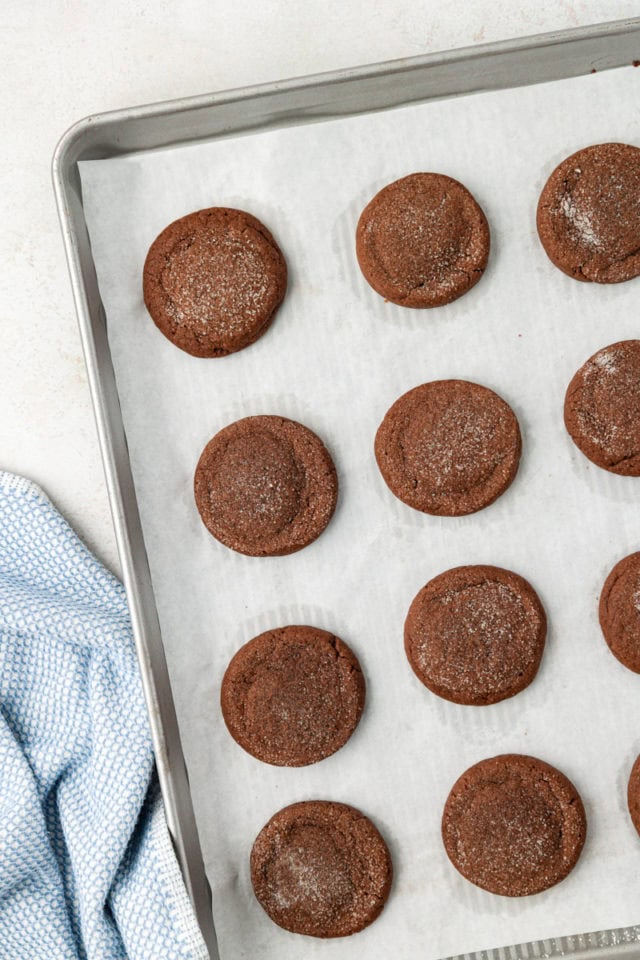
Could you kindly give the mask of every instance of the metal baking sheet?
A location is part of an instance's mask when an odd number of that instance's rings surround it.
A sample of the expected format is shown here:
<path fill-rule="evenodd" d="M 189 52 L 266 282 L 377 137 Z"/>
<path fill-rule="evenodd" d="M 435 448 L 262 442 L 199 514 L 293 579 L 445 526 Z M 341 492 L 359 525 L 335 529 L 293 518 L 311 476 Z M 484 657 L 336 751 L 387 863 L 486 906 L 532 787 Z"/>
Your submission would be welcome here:
<path fill-rule="evenodd" d="M 208 98 L 136 110 L 86 121 L 64 139 L 56 154 L 54 174 L 92 386 L 109 487 L 154 730 L 159 765 L 170 821 L 201 921 L 211 935 L 210 916 L 166 672 L 113 377 L 104 320 L 87 239 L 76 161 L 211 137 L 274 127 L 431 99 L 454 94 L 580 74 L 631 61 L 637 57 L 639 26 L 637 21 L 464 51 L 332 75 Z M 617 941 L 631 942 L 633 931 L 573 939 L 530 949 L 541 951 L 588 949 L 595 943 L 610 946 Z"/>

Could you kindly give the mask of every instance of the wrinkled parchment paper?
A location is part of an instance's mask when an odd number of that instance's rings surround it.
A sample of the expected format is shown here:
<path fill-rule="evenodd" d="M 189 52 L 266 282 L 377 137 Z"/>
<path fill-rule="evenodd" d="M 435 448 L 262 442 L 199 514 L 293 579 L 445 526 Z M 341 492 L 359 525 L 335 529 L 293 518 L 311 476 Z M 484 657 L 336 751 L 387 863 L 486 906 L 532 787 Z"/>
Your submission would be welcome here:
<path fill-rule="evenodd" d="M 553 268 L 537 241 L 534 222 L 538 194 L 556 163 L 581 146 L 612 139 L 640 144 L 640 71 L 630 67 L 608 73 L 125 158 L 81 164 L 84 195 L 149 558 L 209 880 L 222 959 L 436 958 L 465 951 L 640 922 L 640 843 L 626 812 L 627 773 L 640 749 L 640 679 L 613 659 L 598 629 L 596 602 L 612 564 L 640 545 L 640 480 L 611 475 L 591 465 L 575 448 L 562 426 L 563 397 L 571 376 L 597 348 L 639 334 L 640 280 L 614 286 L 577 283 Z M 167 222 L 211 204 L 245 208 L 269 225 L 287 257 L 291 278 L 286 300 L 269 332 L 252 347 L 222 360 L 196 360 L 171 345 L 156 329 L 142 305 L 141 272 L 148 246 Z M 566 881 L 541 895 L 514 901 L 484 893 L 460 877 L 445 857 L 438 824 L 451 784 L 469 764 L 501 752 L 526 752 L 555 764 L 576 783 L 586 806 L 589 835 L 579 864 Z M 227 733 L 218 706 L 220 680 L 228 660 L 241 644 L 270 626 L 307 622 L 337 632 L 359 655 L 368 683 L 368 703 L 356 734 L 335 756 L 307 769 L 274 769 L 244 754 Z M 334 457 L 340 478 L 340 501 L 334 520 L 316 543 L 289 558 L 254 559 L 234 554 L 213 540 L 199 519 L 192 496 L 192 473 L 203 446 L 216 431 L 236 418 L 265 412 L 299 419 L 323 437 Z M 409 602 L 426 581 L 449 566 L 483 562 L 511 568 L 529 579 L 541 596 L 549 617 L 548 644 L 537 680 L 519 696 L 488 708 L 461 707 L 438 699 L 419 684 L 405 660 L 401 633 Z M 284 805 L 307 797 L 348 801 L 370 815 L 388 840 L 396 868 L 392 894 L 380 920 L 353 938 L 323 942 L 288 934 L 271 923 L 252 895 L 247 858 L 254 838 L 267 819 Z M 374 432 L 392 401 L 423 381 L 450 377 L 476 380 L 499 392 L 515 409 L 523 432 L 523 457 L 516 481 L 494 506 L 460 519 L 423 516 L 395 500 L 378 474 L 373 454 Z M 386 183 L 416 170 L 442 171 L 464 182 L 485 209 L 493 233 L 490 263 L 478 286 L 451 306 L 415 312 L 382 302 L 361 277 L 354 254 L 354 228 L 363 205 Z"/>

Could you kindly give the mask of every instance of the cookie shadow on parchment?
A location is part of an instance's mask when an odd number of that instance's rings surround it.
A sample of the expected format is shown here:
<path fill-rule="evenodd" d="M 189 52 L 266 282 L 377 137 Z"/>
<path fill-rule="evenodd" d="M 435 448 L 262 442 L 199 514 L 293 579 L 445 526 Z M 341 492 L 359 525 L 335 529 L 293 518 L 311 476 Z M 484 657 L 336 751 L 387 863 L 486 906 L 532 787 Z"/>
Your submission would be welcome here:
<path fill-rule="evenodd" d="M 501 242 L 496 229 L 492 230 L 484 195 L 479 196 L 471 189 L 488 217 L 491 236 L 491 247 L 487 265 L 481 278 L 473 287 L 451 303 L 431 308 L 408 308 L 387 301 L 370 287 L 358 265 L 355 246 L 356 227 L 361 213 L 376 192 L 393 180 L 414 171 L 409 169 L 390 178 L 376 178 L 375 182 L 360 189 L 352 201 L 340 213 L 333 225 L 331 233 L 331 245 L 336 258 L 338 280 L 348 293 L 349 299 L 361 305 L 372 325 L 380 323 L 393 327 L 398 333 L 407 332 L 440 335 L 450 327 L 452 334 L 462 329 L 460 325 L 475 321 L 482 316 L 485 306 L 484 294 L 495 280 L 495 274 L 499 267 Z"/>

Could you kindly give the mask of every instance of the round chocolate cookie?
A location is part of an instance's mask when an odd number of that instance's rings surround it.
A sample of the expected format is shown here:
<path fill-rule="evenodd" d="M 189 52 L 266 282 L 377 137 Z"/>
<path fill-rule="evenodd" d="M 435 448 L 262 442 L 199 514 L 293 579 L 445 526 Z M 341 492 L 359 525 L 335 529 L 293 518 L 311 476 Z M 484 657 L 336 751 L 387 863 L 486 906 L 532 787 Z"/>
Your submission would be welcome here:
<path fill-rule="evenodd" d="M 442 822 L 443 841 L 449 859 L 465 878 L 481 888 L 495 894 L 516 897 L 540 893 L 564 879 L 574 867 L 582 850 L 586 834 L 586 818 L 581 798 L 572 783 L 559 771 L 543 761 L 525 755 L 502 755 L 476 763 L 455 782 L 446 802 Z"/>
<path fill-rule="evenodd" d="M 365 702 L 365 684 L 358 660 L 348 646 L 329 632 L 309 626 L 287 626 L 264 632 L 247 643 L 234 655 L 224 675 L 221 691 L 221 708 L 227 728 L 237 743 L 257 759 L 279 766 L 301 766 L 317 762 L 331 755 L 346 743 L 359 721 Z"/>
<path fill-rule="evenodd" d="M 183 350 L 197 357 L 222 357 L 250 345 L 265 332 L 284 297 L 287 284 L 287 268 L 283 255 L 271 234 L 259 220 L 242 210 L 214 207 L 192 213 L 173 222 L 163 230 L 153 243 L 146 258 L 143 274 L 144 302 L 155 324 L 168 339 Z"/>
<path fill-rule="evenodd" d="M 234 422 L 216 434 L 204 449 L 195 471 L 194 488 L 196 504 L 203 522 L 215 538 L 231 549 L 250 556 L 273 556 L 289 554 L 305 547 L 319 536 L 330 521 L 336 505 L 338 488 L 336 472 L 330 455 L 317 435 L 299 423 L 279 416 L 253 416 Z"/>
<path fill-rule="evenodd" d="M 521 452 L 521 437 L 517 419 L 509 405 L 490 389 L 468 381 L 446 380 L 426 383 L 407 392 L 391 406 L 377 432 L 375 443 L 375 455 L 383 478 L 393 493 L 406 504 L 425 513 L 443 516 L 458 516 L 472 513 L 492 503 L 508 488 L 516 474 Z"/>
<path fill-rule="evenodd" d="M 392 862 L 385 842 L 374 824 L 359 811 L 345 804 L 327 801 L 308 801 L 293 804 L 276 813 L 258 835 L 251 853 L 250 863 L 252 884 L 256 897 L 265 911 L 276 924 L 291 932 L 323 938 L 348 936 L 361 930 L 374 921 L 382 910 L 389 894 L 392 878 Z"/>
<path fill-rule="evenodd" d="M 540 239 L 547 254 L 556 267 L 575 279 L 603 283 L 614 283 L 628 280 L 640 275 L 640 148 L 620 143 L 604 143 L 585 148 L 568 157 L 551 174 L 540 196 L 537 211 L 537 227 Z"/>
<path fill-rule="evenodd" d="M 457 299 L 477 283 L 485 270 L 490 248 L 490 235 L 486 217 L 471 193 L 455 179 L 437 173 L 415 173 L 387 185 L 367 205 L 360 216 L 356 232 L 356 252 L 361 270 L 369 284 L 384 298 L 402 306 L 420 308 L 440 306 Z"/>
<path fill-rule="evenodd" d="M 611 571 L 606 580 L 601 593 L 599 607 L 599 620 L 605 640 L 615 657 L 626 667 L 636 673 L 640 673 L 640 552 L 636 552 L 620 560 Z"/>
<path fill-rule="evenodd" d="M 640 340 L 629 340 L 615 343 L 600 350 L 587 360 L 574 376 L 567 389 L 564 406 L 564 419 L 566 427 L 574 442 L 585 456 L 599 467 L 623 476 L 640 476 Z"/>
<path fill-rule="evenodd" d="M 636 760 L 632 768 L 628 784 L 627 796 L 629 812 L 634 826 L 640 835 L 640 755 Z"/>
<path fill-rule="evenodd" d="M 412 669 L 425 686 L 439 696 L 456 703 L 470 705 L 492 704 L 517 694 L 531 682 L 537 673 L 544 648 L 546 633 L 546 616 L 537 594 L 526 580 L 513 572 L 492 566 L 477 565 L 453 568 L 434 578 L 421 589 L 411 604 L 405 623 L 405 651 Z"/>

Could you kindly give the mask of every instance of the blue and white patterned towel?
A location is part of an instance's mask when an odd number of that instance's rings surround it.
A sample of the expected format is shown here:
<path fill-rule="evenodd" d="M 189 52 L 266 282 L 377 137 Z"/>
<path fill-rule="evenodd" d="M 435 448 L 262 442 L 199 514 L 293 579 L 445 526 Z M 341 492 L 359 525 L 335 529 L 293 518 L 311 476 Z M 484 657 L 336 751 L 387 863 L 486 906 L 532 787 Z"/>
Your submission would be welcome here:
<path fill-rule="evenodd" d="M 39 488 L 25 479 L 0 472 L 0 960 L 204 960 L 208 955 L 194 919 L 171 846 L 155 774 L 151 743 L 124 590 L 87 550 Z"/>

